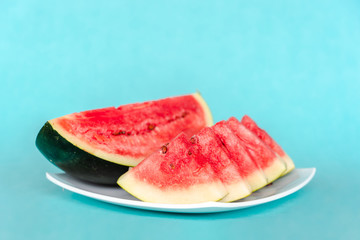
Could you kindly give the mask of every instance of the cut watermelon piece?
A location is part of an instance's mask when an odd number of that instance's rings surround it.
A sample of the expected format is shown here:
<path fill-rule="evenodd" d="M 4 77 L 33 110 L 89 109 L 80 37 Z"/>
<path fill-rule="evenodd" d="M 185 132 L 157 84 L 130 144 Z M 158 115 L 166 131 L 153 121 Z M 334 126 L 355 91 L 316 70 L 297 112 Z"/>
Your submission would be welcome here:
<path fill-rule="evenodd" d="M 210 201 L 216 201 L 224 197 L 228 193 L 223 184 L 208 162 L 203 159 L 196 148 L 191 148 L 191 144 L 187 135 L 181 133 L 167 145 L 165 145 L 158 151 L 152 154 L 135 167 L 131 169 L 120 177 L 117 183 L 125 190 L 134 196 L 146 202 L 161 203 L 177 204 L 198 203 Z"/>
<path fill-rule="evenodd" d="M 70 114 L 65 116 L 48 121 L 40 131 L 36 140 L 36 144 L 41 153 L 54 164 L 72 176 L 85 180 L 98 183 L 115 184 L 119 176 L 127 170 L 127 166 L 135 166 L 163 144 L 168 142 L 181 132 L 191 136 L 205 127 L 213 124 L 210 110 L 198 92 L 194 94 L 120 106 L 93 110 Z"/>
<path fill-rule="evenodd" d="M 249 116 L 245 115 L 241 120 L 241 123 L 247 128 L 251 131 L 257 136 L 265 143 L 275 152 L 285 161 L 287 168 L 287 170 L 282 174 L 284 175 L 288 173 L 294 169 L 295 167 L 294 163 L 290 157 L 289 156 L 273 138 L 264 130 L 259 127 L 258 126 L 254 120 L 249 117 Z"/>
<path fill-rule="evenodd" d="M 243 145 L 246 149 L 249 154 L 252 158 L 263 171 L 269 184 L 281 176 L 286 170 L 286 165 L 282 159 L 277 156 L 275 152 L 260 139 L 248 129 L 238 121 L 235 117 L 231 117 L 227 122 L 230 128 L 241 141 Z"/>
<path fill-rule="evenodd" d="M 214 133 L 212 129 L 208 127 L 206 127 L 197 134 L 190 139 L 190 142 L 193 143 L 192 148 L 197 148 L 197 151 L 204 157 L 202 158 L 211 165 L 214 171 L 223 183 L 228 193 L 224 198 L 219 201 L 223 202 L 231 202 L 245 197 L 251 194 L 252 190 L 247 182 L 241 175 L 237 165 L 234 161 L 229 158 L 229 154 L 226 149 L 223 145 L 220 140 Z"/>
<path fill-rule="evenodd" d="M 227 149 L 231 159 L 238 165 L 238 170 L 240 174 L 248 183 L 253 191 L 255 191 L 263 187 L 268 183 L 262 170 L 255 164 L 251 158 L 240 140 L 231 130 L 224 120 L 216 123 L 212 128 L 221 141 L 224 145 L 226 149 Z"/>

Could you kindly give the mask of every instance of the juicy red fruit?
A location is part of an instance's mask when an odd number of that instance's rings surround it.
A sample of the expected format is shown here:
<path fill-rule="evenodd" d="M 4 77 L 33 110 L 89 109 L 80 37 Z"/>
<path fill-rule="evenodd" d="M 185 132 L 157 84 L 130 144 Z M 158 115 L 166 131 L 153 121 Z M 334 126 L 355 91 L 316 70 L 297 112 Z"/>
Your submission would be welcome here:
<path fill-rule="evenodd" d="M 199 94 L 194 94 L 139 103 L 124 105 L 116 108 L 114 107 L 99 109 L 76 113 L 52 120 L 61 130 L 70 135 L 80 143 L 80 147 L 86 146 L 93 149 L 97 152 L 131 158 L 139 160 L 131 160 L 135 163 L 122 163 L 121 160 L 111 159 L 104 156 L 105 160 L 107 160 L 126 165 L 133 166 L 156 150 L 160 146 L 174 138 L 178 133 L 183 132 L 189 136 L 193 135 L 209 124 L 212 124 L 211 117 L 205 108 L 203 100 L 199 100 Z"/>
<path fill-rule="evenodd" d="M 123 175 L 119 178 L 118 183 L 121 187 L 133 195 L 145 201 L 164 203 L 192 203 L 208 201 L 215 201 L 224 197 L 227 193 L 223 185 L 209 164 L 205 160 L 197 147 L 192 144 L 184 133 L 181 133 L 167 145 L 167 150 L 164 154 L 162 150 L 153 153 L 143 161 Z"/>

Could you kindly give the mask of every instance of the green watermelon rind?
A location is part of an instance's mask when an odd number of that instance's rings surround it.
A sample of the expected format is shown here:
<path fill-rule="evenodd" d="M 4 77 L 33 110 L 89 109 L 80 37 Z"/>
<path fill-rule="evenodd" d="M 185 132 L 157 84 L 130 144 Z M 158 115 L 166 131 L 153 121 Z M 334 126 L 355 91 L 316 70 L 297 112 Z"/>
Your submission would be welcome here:
<path fill-rule="evenodd" d="M 87 181 L 100 184 L 104 184 L 115 185 L 118 177 L 128 171 L 128 167 L 104 160 L 104 159 L 97 157 L 85 151 L 71 143 L 58 133 L 49 122 L 46 122 L 38 134 L 35 142 L 38 149 L 48 160 L 71 176 Z"/>

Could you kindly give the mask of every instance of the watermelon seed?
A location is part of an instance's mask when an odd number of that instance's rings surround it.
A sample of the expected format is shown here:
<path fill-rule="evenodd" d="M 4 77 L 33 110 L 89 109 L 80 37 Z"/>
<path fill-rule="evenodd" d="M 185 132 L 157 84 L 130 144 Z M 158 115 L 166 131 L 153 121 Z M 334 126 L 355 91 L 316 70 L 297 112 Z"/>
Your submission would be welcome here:
<path fill-rule="evenodd" d="M 192 155 L 192 153 L 189 149 L 188 154 L 188 155 Z"/>
<path fill-rule="evenodd" d="M 122 130 L 118 131 L 111 134 L 116 136 L 117 135 L 124 135 L 126 132 Z"/>
<path fill-rule="evenodd" d="M 196 142 L 196 140 L 194 136 L 190 138 L 190 143 L 195 144 Z"/>
<path fill-rule="evenodd" d="M 156 126 L 155 124 L 154 124 L 150 124 L 149 123 L 148 128 L 151 132 L 152 129 L 153 131 Z"/>
<path fill-rule="evenodd" d="M 165 145 L 164 144 L 161 148 L 162 153 L 165 154 L 167 151 L 167 146 Z"/>
<path fill-rule="evenodd" d="M 169 165 L 171 169 L 174 169 L 175 167 L 176 166 L 172 163 L 169 164 Z"/>
<path fill-rule="evenodd" d="M 168 123 L 169 121 L 169 123 L 177 120 L 180 119 L 185 118 L 188 114 L 189 116 L 189 113 L 185 111 L 186 112 L 184 112 L 180 115 L 179 115 L 167 120 Z"/>

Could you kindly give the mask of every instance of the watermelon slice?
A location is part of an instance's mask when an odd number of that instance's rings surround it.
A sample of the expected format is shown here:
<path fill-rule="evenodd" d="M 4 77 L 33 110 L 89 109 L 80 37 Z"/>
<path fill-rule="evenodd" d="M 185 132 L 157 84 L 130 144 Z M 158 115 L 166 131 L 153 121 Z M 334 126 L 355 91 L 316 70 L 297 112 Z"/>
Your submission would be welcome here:
<path fill-rule="evenodd" d="M 198 203 L 210 201 L 216 201 L 222 198 L 227 194 L 227 190 L 210 165 L 202 156 L 196 148 L 192 147 L 187 134 L 181 133 L 168 144 L 163 146 L 160 150 L 155 152 L 135 167 L 131 169 L 120 177 L 117 183 L 125 190 L 134 196 L 144 201 L 158 203 L 180 204 L 193 203 Z"/>
<path fill-rule="evenodd" d="M 117 183 L 125 190 L 134 196 L 144 201 L 159 203 L 197 203 L 211 201 L 231 202 L 247 196 L 275 180 L 286 170 L 286 166 L 274 151 L 236 119 L 232 117 L 227 121 L 221 121 L 211 127 L 206 127 L 189 139 L 185 133 L 181 133 L 174 139 L 146 158 L 139 164 L 120 177 Z"/>
<path fill-rule="evenodd" d="M 242 124 L 234 117 L 230 117 L 227 122 L 230 128 L 241 141 L 243 145 L 246 149 L 249 154 L 252 158 L 263 171 L 267 179 L 267 182 L 270 183 L 280 177 L 286 170 L 286 165 L 282 159 L 277 156 L 275 152 L 260 139 Z"/>
<path fill-rule="evenodd" d="M 115 184 L 118 177 L 129 168 L 124 166 L 135 166 L 163 144 L 168 142 L 181 132 L 191 136 L 205 127 L 213 124 L 210 110 L 198 92 L 194 94 L 120 106 L 93 110 L 70 114 L 65 116 L 48 121 L 40 131 L 36 140 L 36 144 L 41 153 L 54 164 L 72 176 L 96 183 Z"/>
<path fill-rule="evenodd" d="M 287 170 L 285 171 L 283 175 L 287 174 L 295 168 L 294 162 L 292 160 L 275 140 L 264 130 L 259 127 L 258 126 L 254 120 L 249 117 L 249 116 L 245 115 L 241 120 L 242 124 L 256 135 L 284 160 L 287 166 Z"/>
<path fill-rule="evenodd" d="M 203 157 L 212 167 L 214 171 L 223 183 L 228 193 L 224 198 L 219 201 L 224 202 L 231 202 L 245 197 L 251 194 L 251 189 L 248 183 L 244 179 L 241 175 L 237 164 L 233 160 L 229 158 L 229 154 L 227 150 L 223 145 L 218 137 L 214 133 L 212 129 L 208 127 L 206 127 L 197 134 L 189 140 L 193 143 L 193 147 L 197 148 L 197 150 Z"/>
<path fill-rule="evenodd" d="M 211 127 L 222 142 L 228 151 L 231 159 L 238 165 L 238 170 L 243 178 L 248 182 L 253 192 L 263 187 L 268 183 L 263 172 L 261 168 L 254 163 L 239 138 L 234 134 L 225 121 L 221 121 L 217 123 Z"/>

